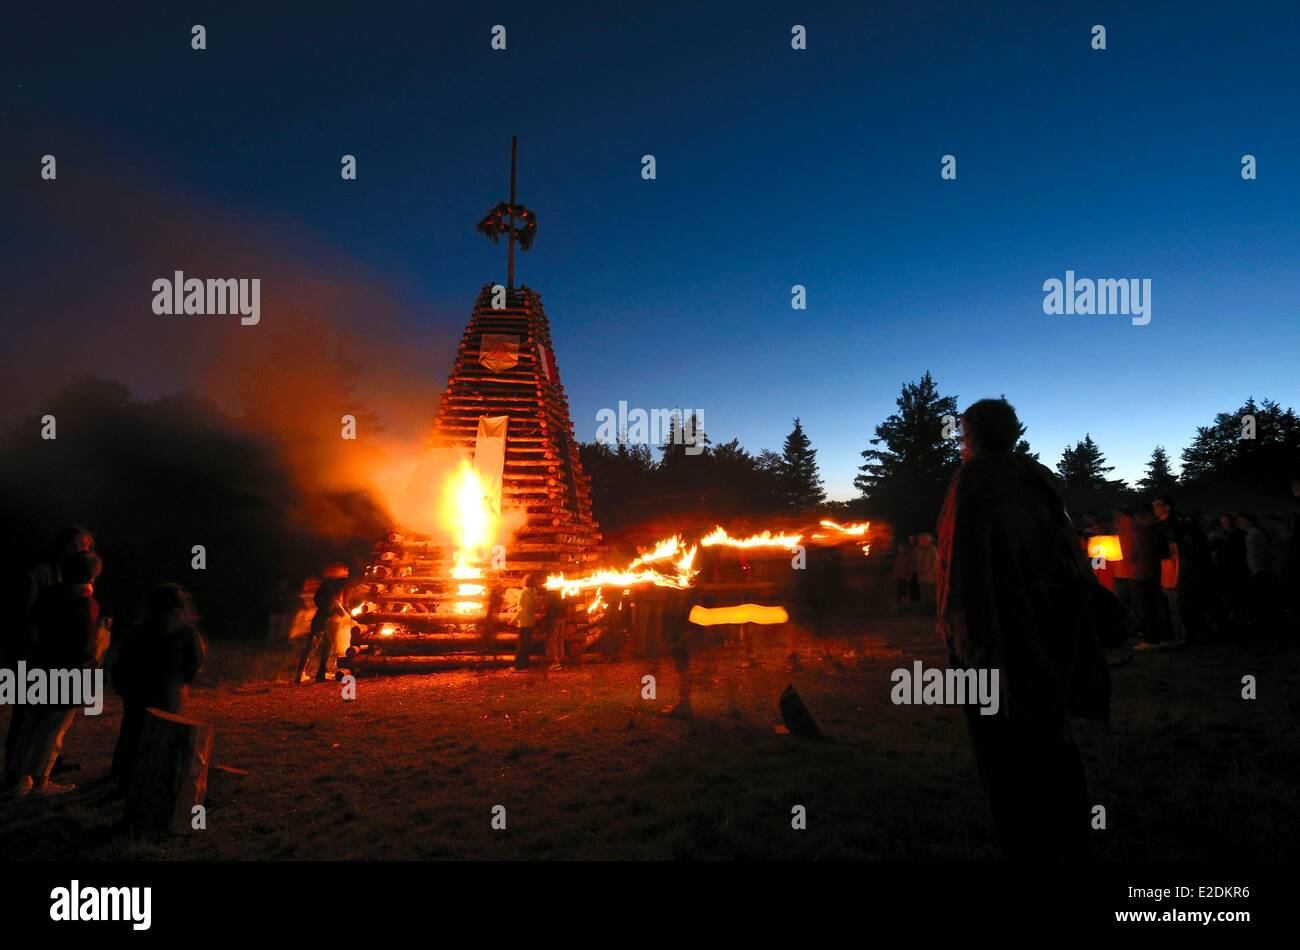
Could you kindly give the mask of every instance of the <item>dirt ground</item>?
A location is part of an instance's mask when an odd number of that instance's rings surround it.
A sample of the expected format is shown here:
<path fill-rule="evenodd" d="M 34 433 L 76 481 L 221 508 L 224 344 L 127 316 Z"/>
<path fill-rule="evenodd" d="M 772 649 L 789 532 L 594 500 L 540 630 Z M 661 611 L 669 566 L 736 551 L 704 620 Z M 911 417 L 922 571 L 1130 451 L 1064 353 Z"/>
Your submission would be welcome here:
<path fill-rule="evenodd" d="M 213 761 L 251 772 L 236 796 L 210 804 L 207 828 L 151 842 L 124 835 L 115 826 L 123 805 L 103 785 L 120 720 L 120 703 L 111 697 L 102 716 L 77 719 L 64 747 L 78 791 L 59 798 L 0 803 L 0 852 L 5 858 L 276 859 L 656 859 L 681 858 L 964 859 L 996 856 L 959 709 L 891 704 L 890 672 L 915 660 L 941 666 L 945 657 L 929 623 L 914 617 L 885 617 L 822 639 L 794 633 L 802 669 L 791 670 L 789 632 L 760 630 L 749 665 L 739 643 L 713 648 L 697 656 L 696 719 L 687 723 L 660 715 L 676 697 L 671 659 L 594 662 L 552 673 L 541 669 L 362 678 L 355 701 L 343 702 L 337 684 L 294 686 L 272 680 L 287 666 L 282 653 L 216 643 L 210 668 L 184 712 L 217 727 Z M 1079 726 L 1094 801 L 1107 806 L 1108 830 L 1095 832 L 1096 854 L 1105 859 L 1274 859 L 1296 856 L 1300 771 L 1295 729 L 1300 707 L 1300 663 L 1296 649 L 1195 646 L 1179 652 L 1137 655 L 1114 669 L 1114 721 Z M 812 743 L 779 732 L 778 695 L 792 682 L 832 742 Z M 1257 676 L 1259 699 L 1241 699 L 1241 676 Z M 657 699 L 642 700 L 642 676 L 657 676 Z M 807 808 L 807 830 L 790 827 L 796 804 Z M 497 804 L 506 807 L 506 831 L 490 825 Z"/>

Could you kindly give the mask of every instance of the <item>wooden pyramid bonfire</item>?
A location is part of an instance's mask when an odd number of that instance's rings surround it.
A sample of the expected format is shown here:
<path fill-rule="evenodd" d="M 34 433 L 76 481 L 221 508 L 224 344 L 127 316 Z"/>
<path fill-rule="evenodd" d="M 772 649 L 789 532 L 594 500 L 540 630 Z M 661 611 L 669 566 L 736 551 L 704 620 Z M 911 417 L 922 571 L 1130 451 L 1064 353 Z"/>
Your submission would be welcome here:
<path fill-rule="evenodd" d="M 553 355 L 549 324 L 540 296 L 527 287 L 514 288 L 514 245 L 529 249 L 536 227 L 534 212 L 515 203 L 516 148 L 512 141 L 510 200 L 491 210 L 477 228 L 495 243 L 503 233 L 508 239 L 508 285 L 485 285 L 478 295 L 434 423 L 433 444 L 462 458 L 445 493 L 464 502 L 447 527 L 451 540 L 417 536 L 398 529 L 377 545 L 358 589 L 352 668 L 427 670 L 513 662 L 517 636 L 510 617 L 518 586 L 531 573 L 539 585 L 549 573 L 585 571 L 599 557 L 600 534 L 591 512 L 590 479 L 583 473 L 566 397 Z M 566 639 L 574 647 L 589 639 L 585 614 L 568 601 L 559 602 L 567 614 Z"/>

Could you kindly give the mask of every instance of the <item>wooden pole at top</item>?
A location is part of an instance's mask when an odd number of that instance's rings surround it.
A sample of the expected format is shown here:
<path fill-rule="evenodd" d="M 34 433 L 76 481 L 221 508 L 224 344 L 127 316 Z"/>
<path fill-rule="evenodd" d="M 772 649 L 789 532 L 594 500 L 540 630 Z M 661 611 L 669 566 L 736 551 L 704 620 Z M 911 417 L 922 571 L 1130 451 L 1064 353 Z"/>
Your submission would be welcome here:
<path fill-rule="evenodd" d="M 508 289 L 513 289 L 515 269 L 515 220 L 513 212 L 516 198 L 517 141 L 517 137 L 512 135 L 512 146 L 509 202 L 512 209 L 509 218 L 508 243 Z"/>

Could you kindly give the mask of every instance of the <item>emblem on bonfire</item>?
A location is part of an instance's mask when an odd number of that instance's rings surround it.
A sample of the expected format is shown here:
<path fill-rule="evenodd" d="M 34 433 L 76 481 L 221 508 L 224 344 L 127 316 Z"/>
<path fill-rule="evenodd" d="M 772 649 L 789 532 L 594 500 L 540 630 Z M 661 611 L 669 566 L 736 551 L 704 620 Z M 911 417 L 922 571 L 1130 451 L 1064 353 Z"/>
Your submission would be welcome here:
<path fill-rule="evenodd" d="M 493 334 L 484 334 L 481 339 L 479 363 L 493 372 L 502 372 L 515 366 L 519 360 L 519 337 L 515 335 Z"/>

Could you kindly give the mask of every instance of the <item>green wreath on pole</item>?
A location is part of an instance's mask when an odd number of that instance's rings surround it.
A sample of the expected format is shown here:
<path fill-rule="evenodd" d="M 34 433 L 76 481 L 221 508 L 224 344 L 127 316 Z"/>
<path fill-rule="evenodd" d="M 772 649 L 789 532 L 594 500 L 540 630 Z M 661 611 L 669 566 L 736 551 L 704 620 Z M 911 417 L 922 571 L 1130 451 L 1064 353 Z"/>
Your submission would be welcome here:
<path fill-rule="evenodd" d="M 528 251 L 536 234 L 536 214 L 522 205 L 512 205 L 506 202 L 501 202 L 494 208 L 488 211 L 485 216 L 476 226 L 476 230 L 485 236 L 495 244 L 499 242 L 501 236 L 512 230 L 508 219 L 513 215 L 515 223 L 514 233 L 522 251 Z"/>

